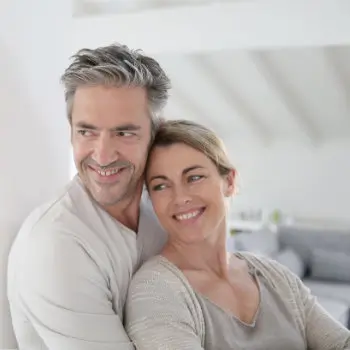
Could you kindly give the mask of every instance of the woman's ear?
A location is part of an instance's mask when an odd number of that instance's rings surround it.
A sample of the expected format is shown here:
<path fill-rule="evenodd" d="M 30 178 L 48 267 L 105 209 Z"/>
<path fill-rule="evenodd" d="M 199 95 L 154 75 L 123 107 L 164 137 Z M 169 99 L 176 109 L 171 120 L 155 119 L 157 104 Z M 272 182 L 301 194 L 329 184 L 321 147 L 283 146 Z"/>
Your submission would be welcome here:
<path fill-rule="evenodd" d="M 235 187 L 236 171 L 235 169 L 231 169 L 227 175 L 225 176 L 227 185 L 225 193 L 225 196 L 228 197 L 232 196 L 234 193 Z"/>

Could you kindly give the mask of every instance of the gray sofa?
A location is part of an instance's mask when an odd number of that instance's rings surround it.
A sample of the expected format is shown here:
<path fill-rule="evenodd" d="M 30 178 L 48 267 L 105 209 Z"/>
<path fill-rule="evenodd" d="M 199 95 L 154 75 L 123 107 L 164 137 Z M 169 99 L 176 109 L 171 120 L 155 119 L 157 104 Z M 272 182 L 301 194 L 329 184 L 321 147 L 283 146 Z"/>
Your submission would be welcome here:
<path fill-rule="evenodd" d="M 279 226 L 277 232 L 263 231 L 237 234 L 234 238 L 235 250 L 248 251 L 268 256 L 278 261 L 287 267 L 301 278 L 305 284 L 318 299 L 321 305 L 336 319 L 349 328 L 350 328 L 350 231 L 339 231 L 327 229 L 321 229 L 291 226 Z"/>

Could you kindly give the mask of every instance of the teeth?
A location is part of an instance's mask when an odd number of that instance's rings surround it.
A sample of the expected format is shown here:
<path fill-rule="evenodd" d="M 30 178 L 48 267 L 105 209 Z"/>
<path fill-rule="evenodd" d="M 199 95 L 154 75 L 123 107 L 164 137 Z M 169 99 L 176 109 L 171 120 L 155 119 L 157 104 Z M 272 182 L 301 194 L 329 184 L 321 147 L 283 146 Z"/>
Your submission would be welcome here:
<path fill-rule="evenodd" d="M 111 170 L 104 171 L 100 170 L 97 170 L 98 173 L 102 176 L 108 176 L 116 174 L 119 170 L 120 169 L 115 169 Z"/>
<path fill-rule="evenodd" d="M 186 220 L 190 219 L 199 215 L 200 211 L 201 210 L 197 210 L 186 214 L 177 215 L 175 216 L 177 220 L 183 221 L 181 220 Z"/>

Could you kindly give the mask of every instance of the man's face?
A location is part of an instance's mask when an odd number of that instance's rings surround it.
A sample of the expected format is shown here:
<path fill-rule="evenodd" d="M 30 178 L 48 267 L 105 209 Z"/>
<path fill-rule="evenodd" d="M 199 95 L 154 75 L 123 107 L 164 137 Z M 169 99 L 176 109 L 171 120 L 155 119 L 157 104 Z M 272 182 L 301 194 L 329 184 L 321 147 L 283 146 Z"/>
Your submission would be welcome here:
<path fill-rule="evenodd" d="M 129 197 L 133 196 L 141 181 L 145 165 L 150 141 L 151 127 L 150 118 L 148 113 L 147 96 L 144 88 L 136 87 L 118 87 L 90 86 L 78 88 L 74 97 L 72 115 L 72 143 L 75 163 L 80 177 L 95 200 L 103 206 L 112 206 Z"/>

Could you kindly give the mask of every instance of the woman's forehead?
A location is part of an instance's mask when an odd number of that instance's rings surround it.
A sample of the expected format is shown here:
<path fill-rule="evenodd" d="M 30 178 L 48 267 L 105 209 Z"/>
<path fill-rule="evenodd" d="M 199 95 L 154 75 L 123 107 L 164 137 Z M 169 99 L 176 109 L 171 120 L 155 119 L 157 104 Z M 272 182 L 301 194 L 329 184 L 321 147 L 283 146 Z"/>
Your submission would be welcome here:
<path fill-rule="evenodd" d="M 147 172 L 148 174 L 160 171 L 166 173 L 173 173 L 176 171 L 181 171 L 186 168 L 195 166 L 205 168 L 209 167 L 213 165 L 209 158 L 201 152 L 191 147 L 184 144 L 174 144 L 166 147 L 160 146 L 156 146 L 151 152 L 149 160 Z"/>

